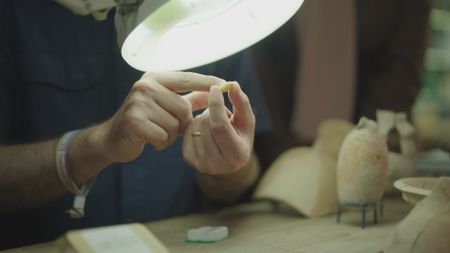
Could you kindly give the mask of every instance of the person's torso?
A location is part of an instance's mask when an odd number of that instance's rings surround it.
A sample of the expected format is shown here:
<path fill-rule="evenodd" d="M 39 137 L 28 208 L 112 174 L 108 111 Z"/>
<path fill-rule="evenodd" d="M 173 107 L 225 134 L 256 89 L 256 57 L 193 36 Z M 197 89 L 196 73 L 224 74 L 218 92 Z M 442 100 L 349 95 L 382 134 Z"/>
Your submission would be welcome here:
<path fill-rule="evenodd" d="M 3 3 L 12 9 L 8 14 L 12 25 L 5 34 L 12 43 L 8 52 L 13 60 L 14 72 L 13 87 L 10 117 L 0 117 L 0 126 L 7 125 L 9 130 L 1 133 L 0 141 L 8 144 L 32 142 L 61 136 L 64 132 L 93 125 L 111 117 L 119 107 L 134 82 L 140 78 L 141 74 L 130 67 L 123 61 L 116 43 L 116 35 L 111 17 L 106 21 L 99 22 L 88 16 L 77 16 L 50 0 L 23 0 Z M 96 182 L 87 199 L 86 216 L 79 220 L 70 219 L 65 211 L 71 207 L 74 197 L 70 194 L 41 208 L 0 217 L 1 231 L 0 248 L 13 247 L 55 239 L 69 229 L 99 226 L 130 222 L 143 222 L 175 216 L 201 210 L 206 203 L 196 184 L 196 174 L 182 159 L 180 139 L 174 144 L 162 152 L 156 152 L 151 146 L 147 146 L 141 156 L 134 161 L 124 164 L 115 164 L 103 170 L 98 176 Z M 235 56 L 224 62 L 194 70 L 202 73 L 218 75 L 224 78 L 240 81 L 252 101 L 257 119 L 257 130 L 269 129 L 269 124 L 257 82 L 249 67 L 251 63 L 245 53 Z"/>

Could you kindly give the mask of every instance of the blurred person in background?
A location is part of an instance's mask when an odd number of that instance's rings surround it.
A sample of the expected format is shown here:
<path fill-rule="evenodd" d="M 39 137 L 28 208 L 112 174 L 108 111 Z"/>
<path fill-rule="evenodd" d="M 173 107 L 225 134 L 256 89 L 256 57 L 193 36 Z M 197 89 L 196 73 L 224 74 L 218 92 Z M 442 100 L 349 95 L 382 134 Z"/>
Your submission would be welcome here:
<path fill-rule="evenodd" d="M 431 0 L 383 0 L 379 1 L 359 0 L 328 1 L 324 0 L 306 0 L 298 14 L 278 31 L 251 49 L 263 84 L 263 89 L 273 123 L 273 132 L 257 135 L 255 146 L 261 154 L 261 167 L 267 167 L 282 152 L 293 146 L 311 144 L 315 137 L 316 130 L 321 121 L 327 118 L 339 118 L 353 122 L 364 116 L 374 119 L 377 108 L 409 113 L 421 86 L 421 77 L 428 32 L 428 21 L 431 4 Z"/>

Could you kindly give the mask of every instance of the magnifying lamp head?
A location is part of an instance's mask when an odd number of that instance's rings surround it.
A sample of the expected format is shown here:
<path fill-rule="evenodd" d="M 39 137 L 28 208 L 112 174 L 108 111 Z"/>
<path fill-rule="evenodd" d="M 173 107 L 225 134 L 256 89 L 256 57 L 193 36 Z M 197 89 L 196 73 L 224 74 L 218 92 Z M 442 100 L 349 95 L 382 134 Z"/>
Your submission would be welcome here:
<path fill-rule="evenodd" d="M 168 0 L 145 0 L 134 13 L 116 16 L 116 24 L 119 36 L 119 44 L 122 44 L 122 56 L 131 66 L 142 71 L 155 70 L 183 70 L 198 67 L 222 59 L 248 47 L 269 35 L 281 26 L 295 14 L 304 0 Z"/>

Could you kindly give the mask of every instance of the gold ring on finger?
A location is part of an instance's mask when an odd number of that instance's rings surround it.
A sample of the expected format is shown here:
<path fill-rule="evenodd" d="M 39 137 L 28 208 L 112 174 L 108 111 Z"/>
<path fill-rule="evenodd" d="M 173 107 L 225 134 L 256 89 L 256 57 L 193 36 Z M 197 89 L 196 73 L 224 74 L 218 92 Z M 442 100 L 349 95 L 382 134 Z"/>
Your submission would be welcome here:
<path fill-rule="evenodd" d="M 194 137 L 201 136 L 201 132 L 197 131 L 193 131 L 191 134 L 193 138 Z"/>

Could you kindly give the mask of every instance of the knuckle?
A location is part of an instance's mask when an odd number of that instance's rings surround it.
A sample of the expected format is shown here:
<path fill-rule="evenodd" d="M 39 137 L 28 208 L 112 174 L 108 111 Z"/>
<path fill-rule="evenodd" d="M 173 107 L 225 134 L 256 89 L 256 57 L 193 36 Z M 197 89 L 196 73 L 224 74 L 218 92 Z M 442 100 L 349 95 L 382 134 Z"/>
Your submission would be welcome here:
<path fill-rule="evenodd" d="M 168 124 L 168 129 L 171 134 L 173 138 L 176 138 L 177 135 L 180 127 L 180 122 L 177 120 L 176 119 L 168 121 L 167 126 Z"/>
<path fill-rule="evenodd" d="M 133 85 L 132 90 L 134 92 L 142 93 L 146 93 L 151 92 L 156 90 L 156 86 L 155 84 L 156 82 L 152 79 L 140 79 Z"/>
<path fill-rule="evenodd" d="M 155 139 L 152 144 L 155 148 L 157 150 L 162 150 L 166 148 L 169 144 L 169 137 L 167 133 L 165 131 L 164 133 L 158 134 L 156 139 L 155 137 Z"/>
<path fill-rule="evenodd" d="M 145 107 L 145 101 L 141 98 L 137 96 L 132 96 L 127 103 L 127 110 L 130 111 L 136 111 L 143 107 L 144 105 Z"/>
<path fill-rule="evenodd" d="M 136 110 L 130 109 L 125 113 L 123 117 L 123 121 L 127 123 L 128 124 L 133 127 L 138 126 L 141 124 L 143 119 L 142 118 L 139 113 L 136 112 Z"/>
<path fill-rule="evenodd" d="M 181 89 L 186 90 L 189 88 L 190 84 L 192 81 L 192 77 L 194 73 L 190 72 L 180 72 L 180 81 L 179 85 Z"/>
<path fill-rule="evenodd" d="M 158 137 L 157 141 L 158 140 L 160 144 L 160 145 L 165 146 L 167 145 L 169 140 L 169 136 L 167 132 L 163 131 L 162 132 L 162 133 L 157 135 Z"/>
<path fill-rule="evenodd" d="M 214 135 L 223 135 L 227 133 L 228 131 L 228 124 L 225 122 L 212 122 L 210 126 L 211 130 L 212 131 Z"/>
<path fill-rule="evenodd" d="M 142 91 L 146 89 L 149 85 L 149 84 L 146 79 L 141 79 L 134 83 L 134 85 L 132 87 L 132 91 Z"/>
<path fill-rule="evenodd" d="M 145 107 L 145 103 L 144 101 L 140 99 L 139 99 L 134 98 L 130 99 L 124 104 L 122 109 L 121 109 L 123 117 L 126 120 L 132 120 L 141 119 L 142 117 L 143 108 Z"/>
<path fill-rule="evenodd" d="M 173 123 L 172 123 L 173 125 L 172 126 L 174 130 L 178 132 L 179 129 L 181 125 L 181 122 L 179 120 L 175 119 Z"/>

